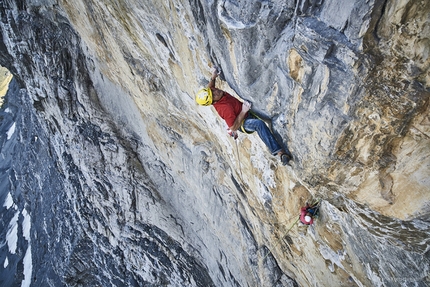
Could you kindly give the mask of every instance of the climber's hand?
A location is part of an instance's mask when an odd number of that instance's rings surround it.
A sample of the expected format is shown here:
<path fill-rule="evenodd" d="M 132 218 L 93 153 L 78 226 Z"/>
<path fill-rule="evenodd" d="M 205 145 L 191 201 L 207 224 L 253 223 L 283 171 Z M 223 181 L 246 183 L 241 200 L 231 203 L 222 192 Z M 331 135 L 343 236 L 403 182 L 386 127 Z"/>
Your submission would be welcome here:
<path fill-rule="evenodd" d="M 220 73 L 219 69 L 217 68 L 219 67 L 214 67 L 213 70 L 212 74 L 212 78 L 215 79 Z"/>
<path fill-rule="evenodd" d="M 251 105 L 252 105 L 250 102 L 246 101 L 244 101 L 242 107 L 242 112 L 247 112 L 251 109 Z"/>
<path fill-rule="evenodd" d="M 229 135 L 235 139 L 235 141 L 238 137 L 238 135 L 237 131 L 233 131 L 230 129 L 227 130 L 227 131 Z"/>

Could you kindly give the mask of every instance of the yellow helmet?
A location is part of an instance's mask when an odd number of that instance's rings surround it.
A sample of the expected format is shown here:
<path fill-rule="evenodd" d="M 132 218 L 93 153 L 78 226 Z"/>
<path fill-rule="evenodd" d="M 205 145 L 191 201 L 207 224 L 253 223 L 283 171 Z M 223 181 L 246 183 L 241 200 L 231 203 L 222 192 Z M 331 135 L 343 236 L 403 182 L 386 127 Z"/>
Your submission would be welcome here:
<path fill-rule="evenodd" d="M 212 96 L 212 92 L 210 88 L 202 88 L 196 95 L 196 102 L 200 105 L 207 106 L 212 104 L 212 100 L 213 100 Z"/>

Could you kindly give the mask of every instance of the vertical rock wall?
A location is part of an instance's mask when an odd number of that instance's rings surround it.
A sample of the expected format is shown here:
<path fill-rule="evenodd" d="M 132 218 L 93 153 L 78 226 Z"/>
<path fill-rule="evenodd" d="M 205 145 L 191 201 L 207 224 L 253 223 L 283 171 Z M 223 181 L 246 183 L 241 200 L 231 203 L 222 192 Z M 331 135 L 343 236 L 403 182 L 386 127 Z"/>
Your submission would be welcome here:
<path fill-rule="evenodd" d="M 429 285 L 429 122 L 429 3 L 425 1 L 342 1 L 338 0 L 302 1 L 52 1 L 6 1 L 1 4 L 0 65 L 7 67 L 15 76 L 1 111 L 1 152 L 0 199 L 3 203 L 0 263 L 1 283 L 5 285 L 66 286 L 397 286 Z M 242 136 L 235 142 L 226 135 L 225 124 L 211 107 L 197 107 L 193 94 L 206 83 L 214 64 L 223 70 L 217 86 L 252 102 L 256 111 L 272 119 L 276 136 L 294 155 L 293 167 L 284 167 L 269 154 L 256 135 Z M 294 225 L 301 205 L 320 198 L 320 216 L 313 226 Z"/>

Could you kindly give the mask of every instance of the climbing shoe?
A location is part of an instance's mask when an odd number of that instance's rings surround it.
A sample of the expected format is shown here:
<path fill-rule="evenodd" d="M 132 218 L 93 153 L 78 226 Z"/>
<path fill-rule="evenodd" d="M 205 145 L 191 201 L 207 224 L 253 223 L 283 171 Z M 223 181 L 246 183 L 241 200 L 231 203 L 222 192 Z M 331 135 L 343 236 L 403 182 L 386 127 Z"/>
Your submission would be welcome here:
<path fill-rule="evenodd" d="M 287 155 L 289 154 L 284 153 L 282 155 L 281 153 L 280 159 L 281 157 L 281 161 L 284 166 L 288 164 L 289 164 L 290 160 L 291 160 L 291 156 Z"/>

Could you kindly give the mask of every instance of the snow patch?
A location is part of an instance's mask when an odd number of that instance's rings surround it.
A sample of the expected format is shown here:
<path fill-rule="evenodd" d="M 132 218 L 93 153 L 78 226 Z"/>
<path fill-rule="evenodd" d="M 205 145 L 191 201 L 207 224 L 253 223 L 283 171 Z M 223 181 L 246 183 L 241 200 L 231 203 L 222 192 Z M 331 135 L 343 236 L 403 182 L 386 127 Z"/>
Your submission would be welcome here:
<path fill-rule="evenodd" d="M 13 203 L 13 199 L 10 193 L 10 191 L 7 196 L 3 206 L 7 208 L 5 209 L 8 209 L 13 206 L 14 202 Z"/>
<path fill-rule="evenodd" d="M 4 263 L 4 268 L 5 270 L 8 265 L 10 263 L 8 261 L 8 257 L 6 256 Z"/>
<path fill-rule="evenodd" d="M 14 133 L 16 128 L 16 123 L 13 123 L 13 124 L 9 129 L 7 132 L 7 140 L 9 140 Z"/>
<path fill-rule="evenodd" d="M 29 287 L 31 282 L 32 270 L 32 260 L 31 249 L 31 245 L 29 245 L 27 249 L 26 253 L 23 260 L 24 270 L 24 278 L 22 282 L 21 287 Z"/>
<path fill-rule="evenodd" d="M 23 221 L 22 225 L 23 231 L 23 235 L 26 240 L 30 242 L 30 234 L 31 220 L 30 216 L 27 212 L 26 209 L 23 209 L 22 214 L 24 218 Z"/>
<path fill-rule="evenodd" d="M 31 230 L 31 219 L 30 215 L 25 208 L 22 210 L 22 214 L 24 218 L 22 224 L 23 233 L 23 237 L 28 241 L 28 247 L 25 255 L 23 260 L 24 270 L 24 278 L 22 282 L 21 287 L 29 287 L 31 283 L 32 269 L 32 265 L 31 244 L 30 228 Z"/>
<path fill-rule="evenodd" d="M 14 216 L 9 224 L 9 229 L 6 236 L 6 240 L 9 248 L 10 253 L 15 254 L 16 252 L 18 237 L 18 222 L 19 212 L 16 212 Z"/>

